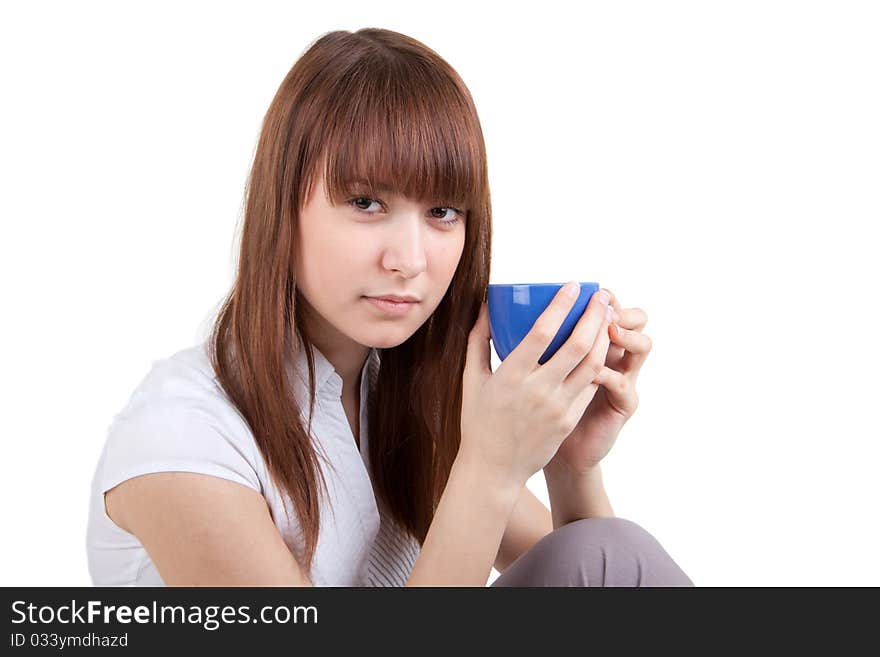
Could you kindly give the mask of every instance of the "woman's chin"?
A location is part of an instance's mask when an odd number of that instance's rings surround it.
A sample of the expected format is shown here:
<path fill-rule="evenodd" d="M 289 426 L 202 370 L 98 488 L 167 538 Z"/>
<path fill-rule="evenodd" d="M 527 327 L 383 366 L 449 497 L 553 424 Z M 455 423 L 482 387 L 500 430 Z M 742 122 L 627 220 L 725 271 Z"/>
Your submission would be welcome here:
<path fill-rule="evenodd" d="M 379 333 L 368 336 L 364 336 L 365 339 L 358 342 L 371 348 L 388 349 L 396 347 L 402 344 L 412 336 L 414 332 L 406 331 L 391 331 L 385 328 L 380 335 Z"/>

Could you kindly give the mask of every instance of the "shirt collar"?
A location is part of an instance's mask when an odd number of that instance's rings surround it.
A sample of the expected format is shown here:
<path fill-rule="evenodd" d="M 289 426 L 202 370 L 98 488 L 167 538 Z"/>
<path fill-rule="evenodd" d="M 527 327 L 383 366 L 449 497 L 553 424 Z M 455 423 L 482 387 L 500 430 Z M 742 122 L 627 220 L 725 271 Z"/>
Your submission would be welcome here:
<path fill-rule="evenodd" d="M 336 400 L 341 398 L 343 383 L 341 377 L 335 370 L 332 364 L 316 346 L 310 345 L 315 367 L 315 382 L 316 396 L 325 397 Z M 294 331 L 296 335 L 296 352 L 292 359 L 292 363 L 289 369 L 293 375 L 293 383 L 302 403 L 308 404 L 308 362 L 303 343 L 299 337 L 298 332 Z M 373 346 L 368 354 L 361 372 L 361 386 L 368 382 L 371 375 L 371 368 L 379 365 L 379 350 Z"/>

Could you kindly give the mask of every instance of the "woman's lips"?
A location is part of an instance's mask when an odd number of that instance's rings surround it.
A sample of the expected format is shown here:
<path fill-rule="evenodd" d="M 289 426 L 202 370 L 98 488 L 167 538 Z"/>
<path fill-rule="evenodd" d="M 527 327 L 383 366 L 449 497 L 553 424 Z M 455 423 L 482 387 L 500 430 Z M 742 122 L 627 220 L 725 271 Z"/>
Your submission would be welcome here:
<path fill-rule="evenodd" d="M 370 297 L 364 297 L 371 305 L 386 314 L 392 316 L 403 316 L 410 312 L 412 308 L 416 306 L 419 302 L 396 302 L 385 299 Z"/>

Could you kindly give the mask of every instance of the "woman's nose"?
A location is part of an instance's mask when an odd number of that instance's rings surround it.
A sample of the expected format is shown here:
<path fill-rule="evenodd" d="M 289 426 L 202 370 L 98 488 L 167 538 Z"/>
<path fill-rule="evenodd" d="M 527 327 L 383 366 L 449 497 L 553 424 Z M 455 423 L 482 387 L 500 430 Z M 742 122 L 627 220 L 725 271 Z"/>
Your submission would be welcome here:
<path fill-rule="evenodd" d="M 422 227 L 418 221 L 410 222 L 403 222 L 405 228 L 398 225 L 394 235 L 390 238 L 383 257 L 383 264 L 387 269 L 399 271 L 408 277 L 414 277 L 426 269 L 427 260 L 425 250 L 424 236 L 422 231 Z"/>

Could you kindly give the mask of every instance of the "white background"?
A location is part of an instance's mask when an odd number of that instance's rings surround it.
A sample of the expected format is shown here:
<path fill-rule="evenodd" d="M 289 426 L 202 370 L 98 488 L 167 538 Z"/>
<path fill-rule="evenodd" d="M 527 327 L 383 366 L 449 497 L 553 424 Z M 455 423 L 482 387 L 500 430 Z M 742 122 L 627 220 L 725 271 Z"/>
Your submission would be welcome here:
<path fill-rule="evenodd" d="M 698 585 L 880 585 L 877 384 L 877 225 L 880 218 L 880 22 L 875 2 L 738 2 L 494 3 L 326 2 L 314 3 L 25 3 L 0 9 L 2 266 L 3 534 L 0 585 L 88 585 L 85 539 L 89 485 L 108 425 L 152 363 L 200 340 L 230 283 L 243 190 L 263 114 L 285 74 L 310 43 L 328 30 L 382 27 L 404 32 L 436 50 L 461 74 L 477 103 L 487 144 L 494 210 L 492 282 L 599 280 L 626 305 L 644 308 L 654 348 L 639 377 L 640 406 L 602 466 L 614 511 L 651 531 Z M 528 485 L 547 502 L 540 473 Z"/>

